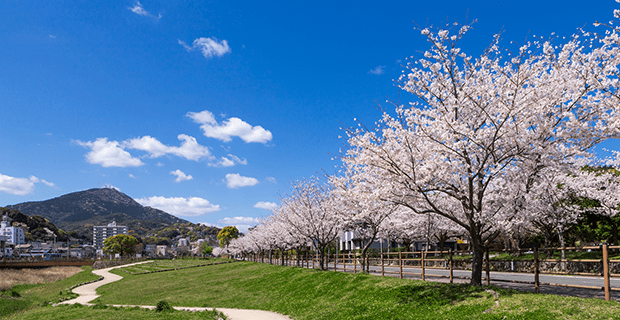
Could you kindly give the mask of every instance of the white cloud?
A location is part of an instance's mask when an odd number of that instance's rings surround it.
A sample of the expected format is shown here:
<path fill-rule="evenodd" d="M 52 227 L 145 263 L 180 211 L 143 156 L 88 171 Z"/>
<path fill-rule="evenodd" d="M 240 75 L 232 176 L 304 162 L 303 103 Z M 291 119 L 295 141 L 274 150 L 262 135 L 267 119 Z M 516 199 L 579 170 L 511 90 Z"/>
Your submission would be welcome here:
<path fill-rule="evenodd" d="M 213 212 L 220 211 L 221 209 L 219 205 L 211 204 L 208 200 L 197 197 L 188 197 L 190 198 L 176 197 L 167 198 L 160 196 L 152 196 L 154 197 L 135 199 L 141 205 L 159 209 L 176 216 L 183 216 L 192 217 L 199 216 Z"/>
<path fill-rule="evenodd" d="M 228 188 L 232 189 L 249 186 L 253 186 L 259 183 L 260 182 L 256 179 L 251 177 L 244 177 L 239 174 L 227 174 L 225 180 L 224 180 L 226 183 Z"/>
<path fill-rule="evenodd" d="M 99 164 L 104 167 L 136 167 L 144 164 L 140 159 L 132 157 L 117 141 L 108 141 L 107 138 L 98 138 L 95 142 L 87 141 L 89 142 L 84 142 L 77 140 L 76 143 L 84 147 L 90 148 L 91 150 L 86 156 L 87 161 L 92 164 Z"/>
<path fill-rule="evenodd" d="M 39 182 L 39 179 L 33 176 L 29 178 L 17 178 L 1 174 L 0 175 L 0 192 L 17 195 L 25 195 L 33 192 L 35 183 Z"/>
<path fill-rule="evenodd" d="M 276 179 L 273 177 L 267 177 L 266 180 L 275 184 L 277 183 Z"/>
<path fill-rule="evenodd" d="M 133 179 L 137 179 L 136 178 L 133 174 L 129 174 L 128 176 Z"/>
<path fill-rule="evenodd" d="M 110 184 L 105 184 L 104 183 L 103 188 L 113 189 L 119 192 L 121 192 L 121 189 Z"/>
<path fill-rule="evenodd" d="M 259 223 L 259 219 L 251 217 L 244 217 L 238 216 L 240 217 L 231 217 L 233 218 L 228 217 L 221 219 L 217 221 L 217 225 L 221 228 L 225 226 L 235 226 L 242 233 L 247 233 L 249 228 L 254 226 Z"/>
<path fill-rule="evenodd" d="M 210 163 L 207 165 L 214 167 L 231 167 L 237 164 L 247 165 L 247 160 L 245 159 L 241 159 L 238 157 L 228 153 L 228 157 L 221 157 L 220 161 L 219 161 L 215 163 Z"/>
<path fill-rule="evenodd" d="M 229 53 L 232 51 L 228 45 L 227 40 L 218 41 L 215 37 L 207 38 L 202 37 L 194 40 L 191 47 L 184 42 L 178 39 L 178 43 L 184 47 L 188 52 L 196 50 L 200 50 L 203 56 L 208 59 L 214 56 L 220 57 L 227 53 Z"/>
<path fill-rule="evenodd" d="M 181 170 L 177 169 L 176 171 L 172 171 L 169 173 L 178 177 L 175 180 L 176 184 L 177 183 L 184 181 L 192 180 L 194 178 L 190 175 L 187 175 L 183 172 Z"/>
<path fill-rule="evenodd" d="M 148 152 L 152 158 L 160 157 L 168 153 L 169 147 L 165 145 L 155 138 L 147 135 L 143 137 L 131 139 L 123 142 L 123 145 L 128 148 L 140 150 Z"/>
<path fill-rule="evenodd" d="M 246 122 L 236 117 L 232 117 L 218 124 L 213 115 L 210 111 L 206 110 L 198 113 L 188 111 L 187 116 L 193 119 L 195 122 L 200 124 L 205 136 L 218 139 L 227 142 L 231 141 L 232 137 L 236 136 L 248 143 L 253 142 L 266 143 L 272 139 L 272 133 L 260 126 L 252 126 Z"/>
<path fill-rule="evenodd" d="M 155 16 L 149 12 L 145 10 L 142 4 L 138 1 L 136 1 L 135 5 L 132 7 L 128 7 L 129 10 L 141 16 L 145 16 L 153 18 L 158 20 L 161 19 L 162 15 L 160 14 L 157 16 Z"/>
<path fill-rule="evenodd" d="M 369 74 L 380 75 L 384 74 L 385 72 L 385 66 L 377 66 L 376 68 L 372 69 L 368 72 Z"/>
<path fill-rule="evenodd" d="M 55 184 L 51 182 L 45 181 L 47 180 L 40 179 L 40 183 L 41 182 L 50 187 L 55 187 Z"/>
<path fill-rule="evenodd" d="M 176 137 L 183 141 L 179 147 L 165 145 L 155 138 L 147 135 L 139 138 L 135 138 L 123 142 L 123 146 L 127 148 L 140 150 L 148 152 L 151 158 L 155 158 L 170 154 L 185 158 L 191 160 L 197 161 L 202 158 L 207 158 L 211 159 L 213 158 L 208 147 L 200 145 L 194 137 L 183 134 L 181 134 Z"/>
<path fill-rule="evenodd" d="M 273 210 L 277 208 L 278 206 L 276 203 L 259 201 L 254 206 L 254 208 L 258 208 L 272 211 Z"/>

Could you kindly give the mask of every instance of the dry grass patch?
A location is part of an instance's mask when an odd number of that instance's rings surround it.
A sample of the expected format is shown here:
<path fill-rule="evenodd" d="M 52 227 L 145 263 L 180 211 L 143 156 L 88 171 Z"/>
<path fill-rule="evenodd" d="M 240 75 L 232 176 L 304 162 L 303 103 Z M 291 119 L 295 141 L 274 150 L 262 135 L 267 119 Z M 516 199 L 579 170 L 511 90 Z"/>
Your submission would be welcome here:
<path fill-rule="evenodd" d="M 0 269 L 0 291 L 5 291 L 11 289 L 13 286 L 21 284 L 41 284 L 54 282 L 65 279 L 81 271 L 81 267 L 48 267 L 50 268 L 32 269 L 27 268 L 23 269 Z"/>

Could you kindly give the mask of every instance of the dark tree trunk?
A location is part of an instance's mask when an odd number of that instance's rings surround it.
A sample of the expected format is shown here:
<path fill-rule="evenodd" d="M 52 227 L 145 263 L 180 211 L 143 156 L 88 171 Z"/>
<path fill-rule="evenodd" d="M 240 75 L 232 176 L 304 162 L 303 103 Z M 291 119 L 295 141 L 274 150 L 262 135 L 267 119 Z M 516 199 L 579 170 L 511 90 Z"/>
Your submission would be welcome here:
<path fill-rule="evenodd" d="M 484 249 L 480 235 L 475 235 L 471 234 L 471 245 L 473 254 L 472 259 L 472 272 L 470 284 L 476 286 L 481 286 L 482 284 L 483 258 L 484 260 Z"/>

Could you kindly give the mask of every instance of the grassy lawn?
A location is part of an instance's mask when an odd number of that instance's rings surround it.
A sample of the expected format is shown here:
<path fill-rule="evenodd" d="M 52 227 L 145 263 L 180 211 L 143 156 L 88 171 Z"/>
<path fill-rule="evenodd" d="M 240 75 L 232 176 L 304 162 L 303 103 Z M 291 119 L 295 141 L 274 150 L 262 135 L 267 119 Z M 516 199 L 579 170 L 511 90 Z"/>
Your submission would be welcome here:
<path fill-rule="evenodd" d="M 14 315 L 7 319 L 78 319 L 101 320 L 146 320 L 155 319 L 170 320 L 177 319 L 182 320 L 207 319 L 212 320 L 225 319 L 227 318 L 216 311 L 192 312 L 181 311 L 159 312 L 151 310 L 136 308 L 120 308 L 100 306 L 87 307 L 80 305 L 69 305 L 54 307 L 51 306 L 32 309 L 25 312 Z"/>
<path fill-rule="evenodd" d="M 620 304 L 593 299 L 585 299 L 518 292 L 496 288 L 491 288 L 500 295 L 497 302 L 491 291 L 466 285 L 455 285 L 377 277 L 361 274 L 347 274 L 243 262 L 143 275 L 128 275 L 123 281 L 104 286 L 99 291 L 102 295 L 96 302 L 106 304 L 154 304 L 161 300 L 165 300 L 176 306 L 195 306 L 270 310 L 289 315 L 294 319 L 504 319 L 596 319 L 618 319 Z"/>
<path fill-rule="evenodd" d="M 497 288 L 475 287 L 462 284 L 443 284 L 357 274 L 346 274 L 329 271 L 321 271 L 246 262 L 234 263 L 185 269 L 159 273 L 132 275 L 118 270 L 112 271 L 123 276 L 123 280 L 102 287 L 97 291 L 101 296 L 94 303 L 106 304 L 155 305 L 164 299 L 174 306 L 188 306 L 269 310 L 289 315 L 293 319 L 619 319 L 620 304 L 615 302 L 519 292 Z M 217 319 L 217 315 L 208 312 L 198 313 L 173 312 L 168 314 L 130 308 L 121 309 L 94 307 L 41 307 L 36 302 L 50 299 L 60 288 L 57 283 L 38 285 L 24 291 L 17 289 L 25 295 L 28 290 L 37 289 L 48 293 L 28 293 L 39 298 L 33 300 L 29 310 L 14 314 L 11 319 Z"/>
<path fill-rule="evenodd" d="M 72 298 L 78 296 L 70 292 L 69 288 L 74 285 L 98 279 L 99 276 L 92 274 L 90 266 L 83 266 L 83 271 L 63 280 L 45 284 L 23 284 L 14 286 L 12 290 L 8 290 L 0 292 L 0 316 L 7 315 L 26 309 L 58 302 L 62 299 Z"/>
<path fill-rule="evenodd" d="M 198 312 L 194 313 L 182 311 L 160 312 L 135 308 L 117 308 L 101 306 L 88 307 L 79 305 L 54 307 L 49 304 L 76 297 L 69 289 L 71 286 L 98 279 L 98 275 L 92 274 L 91 266 L 84 266 L 82 271 L 66 279 L 46 284 L 24 284 L 15 286 L 10 290 L 0 292 L 0 318 L 15 319 L 87 319 L 91 320 L 124 319 L 207 319 L 217 320 L 226 318 L 218 312 Z M 157 305 L 156 301 L 153 305 Z"/>
<path fill-rule="evenodd" d="M 120 270 L 129 272 L 134 273 L 142 273 L 162 271 L 170 270 L 174 270 L 180 268 L 186 268 L 203 266 L 215 263 L 224 262 L 228 262 L 232 260 L 219 258 L 195 259 L 190 259 L 160 260 L 156 260 L 151 262 L 125 267 L 120 268 Z"/>

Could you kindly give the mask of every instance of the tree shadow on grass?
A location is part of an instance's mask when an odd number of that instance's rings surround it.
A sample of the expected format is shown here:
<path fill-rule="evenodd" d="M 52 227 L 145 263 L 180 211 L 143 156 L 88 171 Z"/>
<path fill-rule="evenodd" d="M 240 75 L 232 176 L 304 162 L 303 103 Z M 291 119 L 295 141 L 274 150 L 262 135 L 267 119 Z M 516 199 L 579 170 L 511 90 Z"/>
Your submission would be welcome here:
<path fill-rule="evenodd" d="M 400 287 L 395 289 L 399 304 L 430 305 L 437 305 L 439 306 L 451 304 L 466 300 L 468 298 L 481 298 L 485 289 L 479 286 L 474 286 L 467 284 L 430 284 L 426 285 L 409 285 Z"/>

